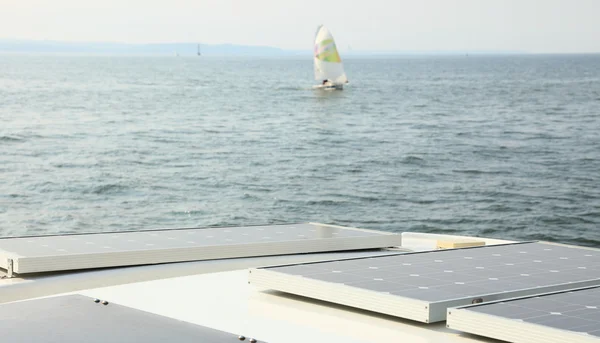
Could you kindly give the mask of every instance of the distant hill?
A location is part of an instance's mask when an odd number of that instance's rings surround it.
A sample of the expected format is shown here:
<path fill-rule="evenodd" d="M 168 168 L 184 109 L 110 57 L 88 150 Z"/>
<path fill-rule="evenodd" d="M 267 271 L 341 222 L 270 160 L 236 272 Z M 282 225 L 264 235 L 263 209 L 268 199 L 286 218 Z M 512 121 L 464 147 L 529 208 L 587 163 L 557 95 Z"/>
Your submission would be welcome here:
<path fill-rule="evenodd" d="M 168 43 L 146 44 L 104 43 L 94 42 L 72 42 L 0 40 L 0 52 L 45 53 L 82 53 L 99 54 L 166 55 L 197 55 L 197 43 Z M 201 51 L 202 55 L 235 55 L 258 56 L 288 55 L 299 53 L 295 51 L 285 50 L 276 47 L 236 45 L 230 44 L 208 45 L 201 44 Z"/>
<path fill-rule="evenodd" d="M 0 53 L 60 53 L 130 55 L 172 55 L 189 56 L 197 54 L 197 43 L 171 43 L 137 44 L 90 42 L 31 41 L 25 40 L 0 40 Z M 312 53 L 310 49 L 304 50 L 285 50 L 277 47 L 236 45 L 232 44 L 219 44 L 215 45 L 201 44 L 201 55 L 212 56 L 236 55 L 241 56 L 310 56 Z M 506 54 L 525 54 L 521 51 L 368 51 L 353 50 L 349 51 L 341 51 L 342 56 L 383 56 L 406 55 L 457 55 Z"/>

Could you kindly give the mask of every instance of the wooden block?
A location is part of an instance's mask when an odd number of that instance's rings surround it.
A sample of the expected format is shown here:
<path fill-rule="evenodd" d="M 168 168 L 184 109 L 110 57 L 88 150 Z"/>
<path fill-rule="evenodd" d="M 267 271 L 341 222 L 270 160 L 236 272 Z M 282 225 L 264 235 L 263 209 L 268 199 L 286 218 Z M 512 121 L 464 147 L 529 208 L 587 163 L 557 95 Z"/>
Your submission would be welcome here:
<path fill-rule="evenodd" d="M 437 248 L 440 249 L 447 249 L 462 248 L 469 247 L 482 246 L 486 245 L 484 241 L 468 240 L 438 240 L 437 243 Z"/>

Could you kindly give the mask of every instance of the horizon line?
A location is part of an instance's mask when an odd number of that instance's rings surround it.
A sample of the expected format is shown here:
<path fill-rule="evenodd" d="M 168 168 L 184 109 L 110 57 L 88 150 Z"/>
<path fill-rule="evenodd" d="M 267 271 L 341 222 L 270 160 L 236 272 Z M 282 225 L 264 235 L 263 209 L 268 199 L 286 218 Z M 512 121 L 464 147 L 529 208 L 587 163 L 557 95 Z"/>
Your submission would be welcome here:
<path fill-rule="evenodd" d="M 263 45 L 253 45 L 233 43 L 218 43 L 186 42 L 162 42 L 132 43 L 109 41 L 64 41 L 48 39 L 28 39 L 0 38 L 0 52 L 16 52 L 13 47 L 12 51 L 3 51 L 1 44 L 37 44 L 42 46 L 48 44 L 59 44 L 65 46 L 77 47 L 77 45 L 97 45 L 97 49 L 104 45 L 111 45 L 123 47 L 176 46 L 186 46 L 196 48 L 198 45 L 208 47 L 236 47 L 248 49 L 267 49 L 272 51 L 277 50 L 283 53 L 311 53 L 311 49 L 299 49 L 283 48 L 275 46 Z M 507 50 L 465 49 L 439 50 L 435 49 L 423 50 L 398 50 L 376 49 L 360 50 L 362 49 L 340 49 L 345 55 L 368 54 L 474 54 L 494 54 L 555 55 L 599 54 L 600 51 L 562 52 L 555 51 L 539 52 L 534 52 L 523 50 Z M 36 52 L 34 51 L 20 51 L 23 52 Z"/>

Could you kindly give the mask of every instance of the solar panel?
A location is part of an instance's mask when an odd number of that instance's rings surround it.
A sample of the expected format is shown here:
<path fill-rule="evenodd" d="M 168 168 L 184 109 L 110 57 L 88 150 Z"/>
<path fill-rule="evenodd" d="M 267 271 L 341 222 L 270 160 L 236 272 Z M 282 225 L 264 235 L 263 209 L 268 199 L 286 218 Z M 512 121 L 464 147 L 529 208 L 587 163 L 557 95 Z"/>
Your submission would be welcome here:
<path fill-rule="evenodd" d="M 521 243 L 458 249 L 399 254 L 388 256 L 291 265 L 251 269 L 249 277 L 250 282 L 258 286 L 387 314 L 428 323 L 445 320 L 447 308 L 482 301 L 490 301 L 512 297 L 600 284 L 600 252 L 596 250 L 543 243 Z"/>
<path fill-rule="evenodd" d="M 42 342 L 71 343 L 140 342 L 217 343 L 242 341 L 247 342 L 265 343 L 249 335 L 247 337 L 181 321 L 131 308 L 79 295 L 69 295 L 17 302 L 0 305 L 0 332 L 2 332 L 2 342 Z"/>
<path fill-rule="evenodd" d="M 594 287 L 580 289 L 564 292 L 557 292 L 538 296 L 513 299 L 490 303 L 448 309 L 447 324 L 449 328 L 492 338 L 515 342 L 531 343 L 570 342 L 600 342 L 600 288 Z"/>
<path fill-rule="evenodd" d="M 383 232 L 333 226 L 315 223 L 305 224 L 239 227 L 229 228 L 186 229 L 52 236 L 47 236 L 0 239 L 0 267 L 10 271 L 12 262 L 12 271 L 21 274 L 39 272 L 161 263 L 215 259 L 320 252 L 378 248 L 401 245 L 401 235 Z"/>

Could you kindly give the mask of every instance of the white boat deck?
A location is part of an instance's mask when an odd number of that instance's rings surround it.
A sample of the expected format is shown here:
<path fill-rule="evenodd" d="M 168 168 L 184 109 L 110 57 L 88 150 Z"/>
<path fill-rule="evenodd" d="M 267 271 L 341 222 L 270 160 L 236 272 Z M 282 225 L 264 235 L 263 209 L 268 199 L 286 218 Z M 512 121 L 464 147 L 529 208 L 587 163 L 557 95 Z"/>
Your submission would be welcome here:
<path fill-rule="evenodd" d="M 349 342 L 425 342 L 431 343 L 448 342 L 479 342 L 487 340 L 464 336 L 445 328 L 444 324 L 419 324 L 362 311 L 280 294 L 262 291 L 247 284 L 247 270 L 234 271 L 190 276 L 83 291 L 78 293 L 153 313 L 233 333 L 244 334 L 249 337 L 257 337 L 267 342 L 297 343 L 316 342 L 344 343 Z"/>
<path fill-rule="evenodd" d="M 55 273 L 48 275 L 36 275 L 0 280 L 0 303 L 70 294 L 79 294 L 108 301 L 110 305 L 117 304 L 235 334 L 241 334 L 271 343 L 340 342 L 437 342 L 494 342 L 494 340 L 447 329 L 444 323 L 425 324 L 314 300 L 256 288 L 248 283 L 248 269 L 257 267 L 395 253 L 399 250 L 324 253 L 215 260 L 108 269 L 92 271 Z M 422 234 L 406 233 L 402 235 L 403 247 L 415 251 L 435 249 L 437 239 L 457 239 L 457 237 Z M 487 245 L 510 242 L 488 239 Z"/>

